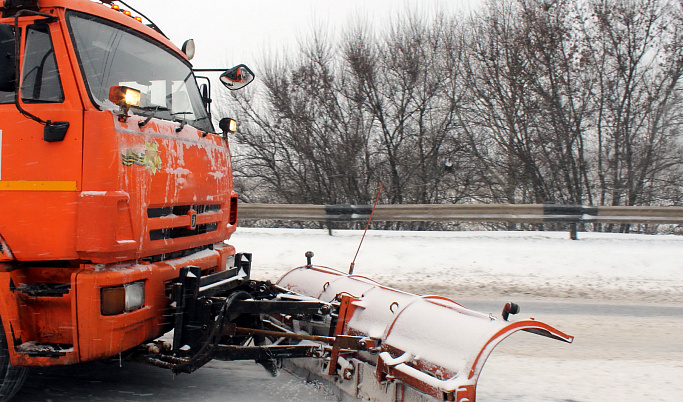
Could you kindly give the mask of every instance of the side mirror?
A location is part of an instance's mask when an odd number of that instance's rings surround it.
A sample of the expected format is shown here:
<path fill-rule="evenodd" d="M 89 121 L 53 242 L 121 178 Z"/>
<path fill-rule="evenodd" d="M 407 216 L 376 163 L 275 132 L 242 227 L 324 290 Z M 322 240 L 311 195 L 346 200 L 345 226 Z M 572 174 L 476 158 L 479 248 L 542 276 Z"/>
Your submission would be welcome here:
<path fill-rule="evenodd" d="M 236 90 L 240 89 L 244 87 L 253 81 L 255 77 L 254 73 L 245 65 L 241 64 L 226 71 L 220 76 L 220 80 L 226 88 L 232 90 Z"/>
<path fill-rule="evenodd" d="M 200 87 L 200 91 L 202 99 L 204 106 L 208 108 L 208 106 L 212 101 L 210 97 L 209 90 L 209 88 L 207 84 L 202 84 Z"/>

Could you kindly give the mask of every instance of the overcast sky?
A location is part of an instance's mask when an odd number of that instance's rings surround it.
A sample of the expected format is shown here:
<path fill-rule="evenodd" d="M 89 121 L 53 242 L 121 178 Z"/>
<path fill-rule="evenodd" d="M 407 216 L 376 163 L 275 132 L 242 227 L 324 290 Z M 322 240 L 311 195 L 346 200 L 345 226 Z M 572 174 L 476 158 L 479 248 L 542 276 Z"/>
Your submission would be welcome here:
<path fill-rule="evenodd" d="M 154 21 L 179 48 L 185 39 L 191 38 L 195 40 L 197 51 L 193 64 L 197 68 L 222 68 L 244 63 L 254 68 L 258 75 L 258 62 L 265 53 L 293 51 L 297 46 L 297 39 L 308 37 L 316 26 L 322 26 L 336 33 L 359 17 L 378 27 L 385 26 L 389 20 L 404 11 L 417 7 L 428 12 L 441 8 L 449 12 L 469 10 L 470 4 L 477 4 L 480 0 L 271 0 L 196 0 L 192 1 L 168 0 L 125 0 L 133 7 Z"/>

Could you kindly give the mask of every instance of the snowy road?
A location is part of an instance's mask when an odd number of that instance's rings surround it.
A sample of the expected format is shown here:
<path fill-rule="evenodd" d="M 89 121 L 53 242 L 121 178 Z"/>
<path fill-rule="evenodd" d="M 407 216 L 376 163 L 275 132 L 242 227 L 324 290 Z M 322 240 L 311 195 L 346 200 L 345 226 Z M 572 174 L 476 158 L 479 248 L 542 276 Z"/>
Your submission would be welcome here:
<path fill-rule="evenodd" d="M 529 303 L 522 303 L 522 315 L 526 312 L 576 336 L 574 343 L 569 345 L 526 334 L 517 334 L 501 344 L 491 356 L 484 369 L 478 387 L 478 401 L 551 401 L 555 402 L 582 401 L 683 401 L 683 330 L 683 307 L 644 305 L 605 305 L 562 303 Z M 465 302 L 468 307 L 486 312 L 486 303 Z"/>
<path fill-rule="evenodd" d="M 524 333 L 516 334 L 498 347 L 485 366 L 479 383 L 478 402 L 511 401 L 537 402 L 600 401 L 680 401 L 683 397 L 683 313 L 683 307 L 637 306 L 528 302 L 522 304 L 522 310 L 531 313 L 577 337 L 574 343 L 569 345 Z M 32 370 L 27 384 L 17 397 L 16 401 L 68 401 L 72 400 L 111 401 L 275 401 L 337 401 L 333 390 L 308 383 L 285 372 L 273 380 L 259 365 L 249 362 L 213 362 L 193 374 L 174 376 L 166 370 L 129 363 L 123 365 L 95 363 L 72 367 L 62 367 Z M 465 306 L 482 311 L 493 311 L 500 303 L 464 301 Z"/>
<path fill-rule="evenodd" d="M 125 363 L 120 368 L 118 363 L 107 364 L 98 362 L 75 366 L 32 369 L 26 384 L 13 400 L 18 402 L 57 401 L 208 401 L 214 402 L 223 401 L 257 402 L 266 401 L 301 401 L 305 402 L 328 401 L 338 401 L 329 390 L 317 384 L 310 384 L 283 371 L 278 377 L 273 378 L 260 366 L 252 362 L 212 362 L 192 374 L 174 376 L 169 370 L 132 363 Z"/>
<path fill-rule="evenodd" d="M 479 384 L 478 401 L 548 401 L 553 402 L 624 401 L 683 401 L 683 258 L 683 237 L 656 236 L 581 234 L 579 243 L 568 241 L 565 233 L 431 233 L 426 234 L 373 232 L 366 240 L 357 263 L 357 271 L 374 279 L 413 291 L 446 294 L 470 308 L 497 315 L 506 301 L 518 301 L 522 309 L 520 316 L 532 316 L 576 337 L 571 345 L 524 333 L 515 334 L 496 349 L 484 368 Z M 131 364 L 117 365 L 89 364 L 85 366 L 33 370 L 26 386 L 17 397 L 18 401 L 113 400 L 120 401 L 315 401 L 338 400 L 330 391 L 284 373 L 273 381 L 259 366 L 249 362 L 229 363 L 215 362 L 193 374 L 174 377 L 168 371 Z M 253 276 L 258 279 L 275 279 L 289 268 L 305 263 L 304 250 L 316 251 L 315 263 L 346 269 L 357 245 L 359 232 L 341 232 L 330 238 L 324 231 L 291 231 L 240 229 L 233 242 L 240 251 L 254 251 Z"/>

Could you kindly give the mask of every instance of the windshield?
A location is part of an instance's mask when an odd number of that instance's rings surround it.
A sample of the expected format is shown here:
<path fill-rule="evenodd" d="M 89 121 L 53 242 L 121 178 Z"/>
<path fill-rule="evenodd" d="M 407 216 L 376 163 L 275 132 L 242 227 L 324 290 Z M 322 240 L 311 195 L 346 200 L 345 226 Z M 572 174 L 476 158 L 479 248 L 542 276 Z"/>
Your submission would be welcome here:
<path fill-rule="evenodd" d="M 109 91 L 112 86 L 126 86 L 139 90 L 141 94 L 140 106 L 131 108 L 132 113 L 155 117 L 169 120 L 184 121 L 200 130 L 213 132 L 213 128 L 205 108 L 190 66 L 171 52 L 121 27 L 109 25 L 106 21 L 86 14 L 70 13 L 68 19 L 78 58 L 91 98 L 101 109 L 118 111 L 119 107 L 109 100 Z"/>

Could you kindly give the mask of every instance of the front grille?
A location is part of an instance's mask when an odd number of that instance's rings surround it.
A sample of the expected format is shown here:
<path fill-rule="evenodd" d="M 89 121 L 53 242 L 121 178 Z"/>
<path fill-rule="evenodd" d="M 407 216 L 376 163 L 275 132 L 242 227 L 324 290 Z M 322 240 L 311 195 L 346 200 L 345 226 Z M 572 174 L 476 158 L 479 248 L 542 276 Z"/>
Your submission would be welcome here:
<path fill-rule="evenodd" d="M 195 230 L 185 227 L 179 227 L 159 229 L 150 231 L 150 241 L 159 240 L 180 238 L 212 232 L 217 230 L 218 226 L 217 222 L 207 224 L 197 225 Z"/>
<path fill-rule="evenodd" d="M 169 216 L 178 216 L 187 215 L 191 208 L 199 214 L 217 211 L 221 211 L 221 205 L 215 204 L 205 204 L 203 205 L 184 205 L 172 206 L 156 208 L 148 208 L 147 212 L 148 218 L 157 218 Z"/>
<path fill-rule="evenodd" d="M 142 258 L 142 260 L 152 262 L 152 263 L 171 259 L 175 259 L 185 257 L 194 253 L 209 249 L 210 250 L 214 249 L 212 244 L 208 245 L 192 248 L 191 249 L 181 250 L 173 252 L 157 255 Z"/>

